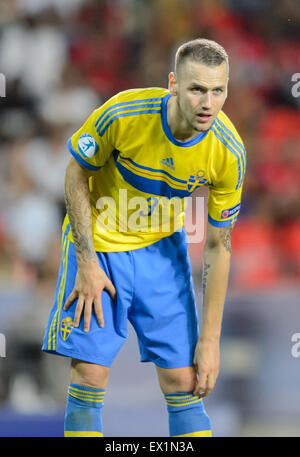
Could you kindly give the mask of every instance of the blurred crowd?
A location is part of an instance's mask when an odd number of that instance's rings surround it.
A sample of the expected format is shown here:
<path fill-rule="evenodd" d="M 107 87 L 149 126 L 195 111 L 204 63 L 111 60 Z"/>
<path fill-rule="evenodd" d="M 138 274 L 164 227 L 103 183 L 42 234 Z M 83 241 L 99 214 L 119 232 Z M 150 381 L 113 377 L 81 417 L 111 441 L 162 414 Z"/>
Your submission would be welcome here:
<path fill-rule="evenodd" d="M 41 345 L 40 336 L 52 302 L 59 264 L 61 223 L 65 213 L 63 186 L 65 168 L 69 159 L 66 144 L 68 138 L 102 102 L 119 91 L 136 87 L 156 86 L 167 87 L 167 73 L 173 70 L 174 52 L 182 42 L 199 37 L 211 38 L 222 44 L 229 54 L 230 64 L 229 94 L 224 109 L 234 123 L 245 143 L 248 159 L 241 213 L 233 233 L 232 287 L 243 289 L 268 286 L 279 281 L 296 282 L 300 277 L 300 98 L 293 90 L 292 74 L 300 72 L 300 8 L 294 0 L 65 0 L 0 0 L 0 72 L 6 76 L 6 97 L 1 97 L 0 124 L 0 329 L 4 334 L 9 325 L 23 330 L 13 334 L 21 340 L 28 331 Z M 201 270 L 200 246 L 191 245 L 191 256 L 195 271 Z M 33 346 L 30 360 L 40 360 Z M 20 311 L 22 325 L 18 327 L 16 317 Z M 5 388 L 0 386 L 0 401 Z M 28 308 L 28 320 L 23 310 Z"/>

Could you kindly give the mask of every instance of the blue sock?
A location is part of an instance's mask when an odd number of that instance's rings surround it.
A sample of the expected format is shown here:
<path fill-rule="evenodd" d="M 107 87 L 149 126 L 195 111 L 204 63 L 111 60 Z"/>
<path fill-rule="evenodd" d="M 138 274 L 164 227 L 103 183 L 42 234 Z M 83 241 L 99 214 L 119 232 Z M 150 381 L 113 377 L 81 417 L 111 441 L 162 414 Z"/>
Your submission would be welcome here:
<path fill-rule="evenodd" d="M 102 412 L 103 400 L 105 393 L 105 389 L 100 389 L 74 384 L 70 384 L 68 391 L 68 399 L 66 407 L 64 425 L 64 437 L 103 437 L 102 420 Z"/>
<path fill-rule="evenodd" d="M 169 428 L 170 436 L 183 436 L 208 437 L 212 436 L 211 429 L 210 420 L 204 408 L 203 400 L 197 396 L 193 396 L 192 392 L 185 392 L 181 393 L 174 393 L 166 394 L 165 397 L 167 404 L 169 419 Z"/>

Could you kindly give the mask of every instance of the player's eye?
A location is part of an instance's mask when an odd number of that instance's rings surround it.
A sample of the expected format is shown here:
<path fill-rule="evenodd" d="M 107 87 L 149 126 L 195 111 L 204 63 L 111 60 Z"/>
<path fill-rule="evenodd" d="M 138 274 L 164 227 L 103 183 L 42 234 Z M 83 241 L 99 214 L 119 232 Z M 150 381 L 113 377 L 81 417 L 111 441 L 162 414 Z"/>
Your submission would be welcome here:
<path fill-rule="evenodd" d="M 204 91 L 202 89 L 198 87 L 195 87 L 191 89 L 193 93 L 200 93 Z"/>
<path fill-rule="evenodd" d="M 218 94 L 219 94 L 223 92 L 223 89 L 219 88 L 218 88 L 213 91 Z"/>

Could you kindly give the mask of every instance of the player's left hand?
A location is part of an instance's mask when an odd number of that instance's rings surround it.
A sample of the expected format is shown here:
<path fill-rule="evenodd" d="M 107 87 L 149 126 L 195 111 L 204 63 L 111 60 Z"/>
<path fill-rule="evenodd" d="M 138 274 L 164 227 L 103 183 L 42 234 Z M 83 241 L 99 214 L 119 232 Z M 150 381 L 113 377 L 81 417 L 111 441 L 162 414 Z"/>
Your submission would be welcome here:
<path fill-rule="evenodd" d="M 193 363 L 194 363 L 197 373 L 197 381 L 194 389 L 193 394 L 198 396 L 203 397 L 207 396 L 213 389 L 215 385 L 219 372 L 220 360 L 219 339 L 214 340 L 204 339 L 199 339 L 195 350 L 194 359 Z"/>

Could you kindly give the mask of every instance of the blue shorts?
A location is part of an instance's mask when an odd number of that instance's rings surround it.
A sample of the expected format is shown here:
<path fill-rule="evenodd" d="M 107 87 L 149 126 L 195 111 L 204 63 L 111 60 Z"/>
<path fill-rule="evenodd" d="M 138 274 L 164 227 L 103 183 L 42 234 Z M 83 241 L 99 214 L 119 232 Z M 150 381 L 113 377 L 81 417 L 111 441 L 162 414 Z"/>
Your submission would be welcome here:
<path fill-rule="evenodd" d="M 100 328 L 93 310 L 89 333 L 83 331 L 83 316 L 81 319 L 79 327 L 75 328 L 72 322 L 74 317 L 77 299 L 67 311 L 63 310 L 64 303 L 72 291 L 75 283 L 77 268 L 74 245 L 64 235 L 62 257 L 54 305 L 51 310 L 42 348 L 45 352 L 52 353 L 110 367 L 113 361 L 126 339 L 128 319 L 134 328 L 137 335 L 142 362 L 152 361 L 158 366 L 166 368 L 175 368 L 193 365 L 193 357 L 198 338 L 198 319 L 189 259 L 187 251 L 187 238 L 183 229 L 149 246 L 135 250 L 120 252 L 97 252 L 100 265 L 114 285 L 117 293 L 116 301 L 112 300 L 105 289 L 102 294 L 102 305 L 105 327 Z"/>

